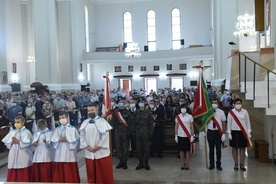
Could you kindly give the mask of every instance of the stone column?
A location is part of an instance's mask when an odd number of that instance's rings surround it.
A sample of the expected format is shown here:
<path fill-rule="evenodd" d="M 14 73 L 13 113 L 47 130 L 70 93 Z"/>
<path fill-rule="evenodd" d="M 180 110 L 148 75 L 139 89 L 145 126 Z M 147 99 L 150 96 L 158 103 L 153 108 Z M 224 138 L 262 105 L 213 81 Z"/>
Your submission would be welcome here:
<path fill-rule="evenodd" d="M 59 73 L 58 53 L 57 51 L 58 47 L 57 38 L 57 33 L 58 29 L 57 27 L 56 4 L 56 0 L 34 0 L 32 6 L 33 11 L 34 33 L 35 56 L 36 58 L 35 66 L 36 74 L 36 82 L 40 82 L 45 85 L 48 85 L 48 90 L 54 90 L 58 91 L 61 89 L 59 84 L 60 82 L 59 77 L 58 79 Z"/>

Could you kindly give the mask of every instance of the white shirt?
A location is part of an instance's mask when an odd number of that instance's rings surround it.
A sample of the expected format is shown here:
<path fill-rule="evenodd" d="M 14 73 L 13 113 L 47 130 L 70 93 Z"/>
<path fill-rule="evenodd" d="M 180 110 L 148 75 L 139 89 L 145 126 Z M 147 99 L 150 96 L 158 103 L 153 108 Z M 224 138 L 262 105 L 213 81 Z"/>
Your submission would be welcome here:
<path fill-rule="evenodd" d="M 191 134 L 191 131 L 190 124 L 194 121 L 192 116 L 191 115 L 187 113 L 183 116 L 182 113 L 178 115 L 185 126 L 190 134 Z M 177 135 L 180 137 L 188 137 L 181 126 L 177 119 L 178 118 L 175 118 L 175 122 L 178 123 L 179 123 Z"/>
<path fill-rule="evenodd" d="M 57 162 L 76 162 L 77 151 L 77 147 L 79 140 L 79 134 L 76 128 L 69 124 L 64 125 L 66 126 L 61 125 L 55 129 L 53 135 L 51 139 L 52 144 L 53 142 L 53 146 L 55 149 L 55 157 L 54 161 Z M 59 139 L 62 137 L 66 137 L 67 141 L 65 142 L 59 142 Z"/>
<path fill-rule="evenodd" d="M 23 126 L 20 130 L 16 129 L 11 130 L 3 139 L 2 142 L 6 145 L 8 149 L 10 149 L 8 157 L 8 169 L 17 169 L 24 168 L 28 167 L 32 165 L 32 152 L 30 148 L 31 141 L 32 139 L 32 135 L 29 130 L 24 127 Z M 19 144 L 13 144 L 12 141 L 12 137 L 16 137 L 20 142 Z"/>
<path fill-rule="evenodd" d="M 106 157 L 110 155 L 109 140 L 109 132 L 112 128 L 105 119 L 102 118 L 98 116 L 95 119 L 95 123 L 89 123 L 90 119 L 85 120 L 82 124 L 80 128 L 80 149 L 84 149 L 88 146 L 92 148 L 96 146 L 102 147 L 99 150 L 94 153 L 89 151 L 86 148 L 85 151 L 85 158 L 92 159 L 92 160 Z"/>
<path fill-rule="evenodd" d="M 222 131 L 223 131 L 223 126 L 222 122 L 225 121 L 226 121 L 226 117 L 224 111 L 220 110 L 222 109 L 217 108 L 216 110 L 215 108 L 214 117 L 217 121 L 219 124 Z M 207 125 L 207 129 L 214 130 L 218 130 L 217 125 L 214 129 L 213 126 L 213 122 L 214 121 L 210 120 Z"/>
<path fill-rule="evenodd" d="M 35 106 L 27 106 L 25 110 L 26 117 L 27 116 L 28 116 L 32 113 L 36 111 L 36 110 Z M 31 119 L 35 119 L 35 113 L 29 118 Z"/>
<path fill-rule="evenodd" d="M 35 150 L 33 158 L 33 163 L 37 163 L 52 162 L 54 159 L 54 150 L 52 146 L 50 141 L 53 134 L 53 132 L 47 128 L 46 130 L 42 131 L 37 131 L 33 136 L 32 144 L 36 142 L 38 143 L 38 146 L 34 146 L 35 148 Z M 45 138 L 45 142 L 43 141 Z"/>
<path fill-rule="evenodd" d="M 236 109 L 232 109 L 232 110 L 237 117 L 240 121 L 246 132 L 249 133 L 251 132 L 251 126 L 249 116 L 247 110 L 243 109 L 242 108 L 240 112 L 239 113 Z M 227 122 L 227 132 L 231 132 L 231 130 L 235 130 L 239 131 L 241 130 L 240 128 L 230 113 L 228 113 Z"/>

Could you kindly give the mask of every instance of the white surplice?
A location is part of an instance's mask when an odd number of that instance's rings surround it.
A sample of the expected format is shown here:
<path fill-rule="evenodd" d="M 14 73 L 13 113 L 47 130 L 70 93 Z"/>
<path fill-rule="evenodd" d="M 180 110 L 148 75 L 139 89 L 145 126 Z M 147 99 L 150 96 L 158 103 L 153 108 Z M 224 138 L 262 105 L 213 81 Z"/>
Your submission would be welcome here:
<path fill-rule="evenodd" d="M 11 130 L 2 140 L 2 142 L 6 145 L 8 149 L 10 149 L 8 157 L 8 169 L 17 169 L 24 168 L 28 167 L 32 165 L 32 152 L 30 147 L 32 138 L 32 135 L 29 130 L 24 127 L 26 126 L 23 126 L 20 130 L 16 129 Z M 12 143 L 12 137 L 16 137 L 19 141 L 21 143 L 17 144 Z"/>
<path fill-rule="evenodd" d="M 95 123 L 90 123 L 88 122 L 92 119 L 90 118 L 85 120 L 82 124 L 79 130 L 80 132 L 80 149 L 84 149 L 88 146 L 92 148 L 96 146 L 102 147 L 99 150 L 94 153 L 89 151 L 86 148 L 85 151 L 85 158 L 92 159 L 98 159 L 106 157 L 110 155 L 109 140 L 109 132 L 112 128 L 106 120 L 101 117 L 97 116 L 95 119 Z"/>
<path fill-rule="evenodd" d="M 52 131 L 47 128 L 46 130 L 41 131 L 37 131 L 33 136 L 32 144 L 36 142 L 38 143 L 38 145 L 33 147 L 35 147 L 35 150 L 33 158 L 33 163 L 37 163 L 52 162 L 54 159 L 54 151 L 55 151 L 51 144 L 51 140 L 53 133 Z M 45 143 L 44 141 L 45 139 Z"/>
<path fill-rule="evenodd" d="M 79 140 L 79 134 L 76 128 L 73 126 L 69 124 L 64 125 L 66 126 L 61 125 L 55 129 L 53 135 L 51 139 L 52 144 L 55 149 L 55 156 L 54 161 L 57 162 L 75 162 L 77 161 L 76 157 L 77 153 L 77 148 Z M 61 137 L 66 137 L 67 141 L 65 142 L 61 142 L 59 141 Z"/>

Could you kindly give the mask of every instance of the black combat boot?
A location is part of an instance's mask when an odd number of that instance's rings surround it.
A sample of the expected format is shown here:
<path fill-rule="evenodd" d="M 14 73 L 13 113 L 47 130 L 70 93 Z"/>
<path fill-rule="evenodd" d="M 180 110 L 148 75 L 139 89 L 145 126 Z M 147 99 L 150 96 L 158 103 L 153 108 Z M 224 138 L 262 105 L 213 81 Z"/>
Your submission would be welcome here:
<path fill-rule="evenodd" d="M 127 169 L 128 168 L 127 165 L 127 161 L 126 159 L 123 163 L 123 169 Z"/>
<path fill-rule="evenodd" d="M 123 166 L 123 160 L 121 159 L 119 163 L 116 167 L 116 169 L 122 168 Z"/>
<path fill-rule="evenodd" d="M 148 159 L 146 159 L 145 162 L 145 168 L 146 170 L 150 170 L 150 166 L 148 164 Z"/>
<path fill-rule="evenodd" d="M 136 170 L 139 170 L 144 167 L 143 163 L 143 159 L 140 159 L 139 164 L 136 168 Z"/>

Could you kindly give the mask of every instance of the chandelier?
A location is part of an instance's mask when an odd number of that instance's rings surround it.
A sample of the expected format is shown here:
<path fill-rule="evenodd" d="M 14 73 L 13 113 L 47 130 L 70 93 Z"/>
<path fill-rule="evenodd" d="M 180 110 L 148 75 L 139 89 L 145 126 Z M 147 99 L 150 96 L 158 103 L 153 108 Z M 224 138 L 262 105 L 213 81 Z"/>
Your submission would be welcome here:
<path fill-rule="evenodd" d="M 138 43 L 131 42 L 133 43 L 127 43 L 127 47 L 125 49 L 125 57 L 128 58 L 140 58 L 141 54 L 139 51 L 141 49 L 138 47 Z"/>
<path fill-rule="evenodd" d="M 238 30 L 233 33 L 237 38 L 241 38 L 254 37 L 256 36 L 255 25 L 255 17 L 254 15 L 250 15 L 247 13 L 243 14 L 245 15 L 241 15 L 237 17 L 236 30 Z"/>
<path fill-rule="evenodd" d="M 27 62 L 30 63 L 34 63 L 35 61 L 35 56 L 33 55 L 29 55 L 31 56 L 28 56 Z"/>

